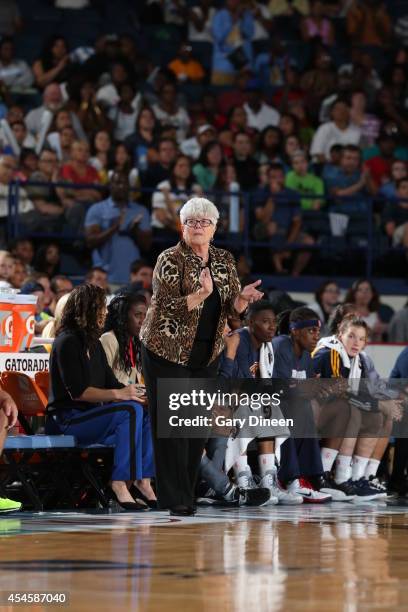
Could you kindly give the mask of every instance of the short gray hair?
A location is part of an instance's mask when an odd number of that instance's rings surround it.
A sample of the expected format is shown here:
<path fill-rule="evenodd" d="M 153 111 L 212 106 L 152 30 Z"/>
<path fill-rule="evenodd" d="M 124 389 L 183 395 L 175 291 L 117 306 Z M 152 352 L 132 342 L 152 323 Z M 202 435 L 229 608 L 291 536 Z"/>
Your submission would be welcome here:
<path fill-rule="evenodd" d="M 208 199 L 200 197 L 193 197 L 185 203 L 179 212 L 181 222 L 183 225 L 188 218 L 209 218 L 216 224 L 219 218 L 219 212 L 215 205 Z"/>

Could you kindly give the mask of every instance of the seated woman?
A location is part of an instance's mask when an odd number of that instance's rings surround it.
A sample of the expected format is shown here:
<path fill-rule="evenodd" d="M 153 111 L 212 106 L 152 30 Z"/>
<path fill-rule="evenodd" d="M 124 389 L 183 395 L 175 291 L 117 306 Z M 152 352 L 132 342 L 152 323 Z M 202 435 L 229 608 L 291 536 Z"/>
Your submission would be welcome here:
<path fill-rule="evenodd" d="M 114 445 L 114 461 L 111 485 L 112 496 L 122 508 L 132 511 L 148 510 L 148 506 L 142 501 L 133 499 L 126 482 L 142 479 L 142 433 L 143 409 L 139 401 L 140 395 L 135 384 L 125 386 L 117 380 L 108 364 L 104 350 L 99 341 L 106 317 L 106 295 L 102 288 L 86 284 L 75 288 L 68 298 L 50 357 L 50 388 L 46 432 L 54 434 L 66 434 L 75 436 L 80 444 L 88 445 L 96 443 Z"/>
<path fill-rule="evenodd" d="M 115 297 L 109 304 L 105 328 L 106 332 L 101 336 L 100 341 L 104 349 L 108 363 L 117 379 L 125 385 L 136 384 L 140 394 L 139 402 L 146 407 L 145 389 L 141 366 L 139 333 L 147 311 L 146 298 L 142 295 L 129 292 L 124 292 Z M 143 413 L 142 450 L 142 479 L 136 481 L 136 485 L 130 490 L 141 498 L 152 508 L 157 508 L 156 496 L 151 486 L 150 479 L 154 474 L 153 452 L 150 419 L 146 408 Z"/>
<path fill-rule="evenodd" d="M 170 179 L 160 182 L 157 186 L 157 191 L 153 194 L 152 203 L 152 227 L 167 232 L 179 232 L 181 227 L 178 214 L 182 206 L 188 198 L 191 193 L 201 196 L 201 188 L 195 181 L 191 168 L 191 163 L 190 158 L 184 155 L 179 155 L 173 165 L 171 172 Z"/>

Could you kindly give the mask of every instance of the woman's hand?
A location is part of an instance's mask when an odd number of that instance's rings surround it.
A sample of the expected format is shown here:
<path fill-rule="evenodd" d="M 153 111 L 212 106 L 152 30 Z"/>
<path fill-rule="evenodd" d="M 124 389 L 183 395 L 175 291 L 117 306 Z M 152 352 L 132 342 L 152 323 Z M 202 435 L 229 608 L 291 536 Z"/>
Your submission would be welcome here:
<path fill-rule="evenodd" d="M 248 305 L 262 299 L 264 294 L 256 289 L 262 282 L 261 280 L 258 280 L 244 287 L 244 288 L 235 300 L 234 305 L 235 310 L 240 313 L 246 309 Z"/>
<path fill-rule="evenodd" d="M 117 401 L 140 401 L 140 392 L 137 388 L 135 384 L 131 384 L 123 388 L 117 390 L 116 393 Z"/>
<path fill-rule="evenodd" d="M 207 267 L 202 270 L 202 271 L 200 275 L 199 280 L 202 290 L 202 292 L 200 288 L 200 295 L 204 295 L 204 293 L 207 297 L 212 293 L 213 289 L 213 283 L 209 268 Z"/>

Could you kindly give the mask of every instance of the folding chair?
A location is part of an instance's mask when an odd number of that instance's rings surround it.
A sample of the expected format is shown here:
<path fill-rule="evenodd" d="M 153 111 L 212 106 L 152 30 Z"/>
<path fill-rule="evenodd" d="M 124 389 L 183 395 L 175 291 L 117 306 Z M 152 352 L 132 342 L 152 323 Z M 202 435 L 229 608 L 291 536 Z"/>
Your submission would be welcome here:
<path fill-rule="evenodd" d="M 50 380 L 49 372 L 36 372 L 34 378 L 35 382 L 44 394 L 46 398 L 48 398 L 49 390 L 49 378 Z"/>

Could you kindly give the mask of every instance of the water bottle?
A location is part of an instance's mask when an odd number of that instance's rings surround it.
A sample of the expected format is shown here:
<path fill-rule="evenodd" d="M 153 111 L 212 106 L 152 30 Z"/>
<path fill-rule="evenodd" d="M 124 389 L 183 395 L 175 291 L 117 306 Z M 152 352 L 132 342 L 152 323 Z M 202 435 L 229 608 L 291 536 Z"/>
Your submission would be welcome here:
<path fill-rule="evenodd" d="M 229 233 L 238 233 L 240 225 L 240 204 L 239 193 L 240 187 L 237 182 L 232 181 L 229 186 L 230 195 L 229 210 Z"/>

